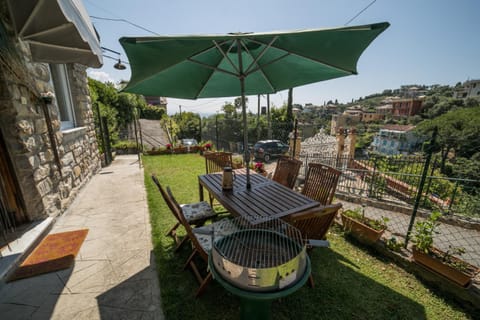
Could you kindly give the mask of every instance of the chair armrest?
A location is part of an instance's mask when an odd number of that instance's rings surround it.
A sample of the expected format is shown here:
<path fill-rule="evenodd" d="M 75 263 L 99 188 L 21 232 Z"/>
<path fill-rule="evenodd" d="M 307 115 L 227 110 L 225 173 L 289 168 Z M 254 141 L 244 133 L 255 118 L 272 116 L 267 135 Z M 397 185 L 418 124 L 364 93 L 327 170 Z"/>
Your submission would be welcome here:
<path fill-rule="evenodd" d="M 320 206 L 316 207 L 303 212 L 293 214 L 286 217 L 285 218 L 286 221 L 299 221 L 312 218 L 314 217 L 318 217 L 329 214 L 338 212 L 339 209 L 343 207 L 341 203 L 337 203 L 335 204 Z"/>

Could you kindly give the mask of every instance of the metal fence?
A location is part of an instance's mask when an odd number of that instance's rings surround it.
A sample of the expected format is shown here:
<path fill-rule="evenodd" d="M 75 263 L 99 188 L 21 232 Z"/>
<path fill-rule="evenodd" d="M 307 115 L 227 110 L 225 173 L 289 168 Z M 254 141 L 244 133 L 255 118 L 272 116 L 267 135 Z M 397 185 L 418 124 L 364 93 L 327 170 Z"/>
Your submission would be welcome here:
<path fill-rule="evenodd" d="M 423 220 L 430 211 L 437 210 L 442 212 L 443 216 L 437 229 L 438 233 L 434 235 L 434 243 L 436 247 L 444 251 L 451 251 L 455 248 L 462 248 L 466 250 L 461 258 L 472 264 L 480 266 L 480 224 L 479 193 L 476 187 L 480 182 L 471 180 L 461 179 L 443 178 L 427 174 L 421 195 L 419 195 L 419 187 L 425 166 L 429 173 L 433 173 L 438 164 L 437 158 L 426 164 L 427 158 L 422 156 L 384 156 L 378 155 L 367 157 L 353 157 L 322 153 L 301 153 L 300 158 L 304 164 L 300 174 L 305 174 L 309 163 L 323 163 L 337 168 L 342 171 L 337 190 L 339 198 L 343 196 L 355 197 L 359 205 L 350 205 L 350 208 L 359 208 L 364 203 L 373 203 L 380 204 L 380 208 L 368 205 L 366 212 L 366 216 L 377 219 L 383 216 L 389 218 L 388 229 L 392 236 L 405 242 L 410 225 Z M 420 212 L 415 217 L 415 205 L 419 206 Z"/>
<path fill-rule="evenodd" d="M 211 141 L 217 149 L 232 152 L 243 153 L 243 128 L 239 119 L 220 119 L 213 123 L 204 123 L 201 133 L 201 141 Z M 270 128 L 263 126 L 250 126 L 248 130 L 248 141 L 251 146 L 260 140 L 275 139 L 288 143 L 290 135 L 293 129 L 293 124 L 285 122 L 275 122 L 270 125 Z M 321 127 L 318 125 L 302 124 L 298 126 L 298 136 L 302 141 L 315 135 Z"/>

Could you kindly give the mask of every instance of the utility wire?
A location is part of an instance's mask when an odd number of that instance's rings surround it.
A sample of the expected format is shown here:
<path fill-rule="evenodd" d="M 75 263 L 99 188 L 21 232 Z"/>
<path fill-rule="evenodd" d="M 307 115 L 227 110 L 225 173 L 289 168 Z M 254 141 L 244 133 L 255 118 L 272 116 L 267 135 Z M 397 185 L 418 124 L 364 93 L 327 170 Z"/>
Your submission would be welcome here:
<path fill-rule="evenodd" d="M 108 55 L 102 54 L 102 56 L 113 60 L 118 61 L 120 60 L 121 63 L 124 63 L 129 65 L 129 63 L 118 58 L 113 57 Z"/>
<path fill-rule="evenodd" d="M 120 22 L 124 22 L 131 25 L 155 35 L 159 35 L 159 34 L 155 32 L 143 27 L 139 25 L 122 18 L 120 19 L 109 18 L 93 16 L 90 16 L 91 18 L 100 20 L 113 21 Z"/>
<path fill-rule="evenodd" d="M 350 23 L 366 10 L 377 1 L 375 0 L 374 0 L 363 9 L 359 12 L 352 18 L 346 23 L 345 22 L 345 26 L 346 26 Z"/>

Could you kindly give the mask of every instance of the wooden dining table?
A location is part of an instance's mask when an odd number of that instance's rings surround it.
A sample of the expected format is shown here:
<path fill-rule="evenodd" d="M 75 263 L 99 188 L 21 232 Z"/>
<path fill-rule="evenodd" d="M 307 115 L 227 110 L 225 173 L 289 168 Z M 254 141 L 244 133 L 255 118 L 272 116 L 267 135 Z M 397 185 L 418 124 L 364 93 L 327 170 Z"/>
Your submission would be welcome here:
<path fill-rule="evenodd" d="M 288 188 L 253 171 L 250 172 L 251 189 L 246 189 L 246 169 L 238 169 L 233 171 L 235 172 L 235 177 L 233 185 L 233 190 L 227 191 L 222 190 L 222 172 L 206 174 L 198 176 L 200 201 L 204 201 L 204 188 L 222 205 L 234 216 L 241 216 L 247 220 L 252 224 L 257 224 L 269 220 L 283 217 L 295 213 L 299 213 L 320 206 L 320 203 Z"/>

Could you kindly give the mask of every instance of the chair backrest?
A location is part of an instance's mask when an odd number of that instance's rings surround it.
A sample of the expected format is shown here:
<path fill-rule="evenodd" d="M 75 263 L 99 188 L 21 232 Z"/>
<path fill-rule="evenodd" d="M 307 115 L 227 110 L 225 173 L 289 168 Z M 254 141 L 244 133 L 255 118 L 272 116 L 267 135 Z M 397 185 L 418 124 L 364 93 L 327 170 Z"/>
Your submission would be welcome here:
<path fill-rule="evenodd" d="M 156 185 L 160 192 L 163 198 L 170 210 L 177 220 L 179 222 L 180 222 L 180 218 L 178 215 L 177 210 L 174 203 L 172 201 L 167 193 L 160 183 L 157 178 L 153 173 L 152 176 L 151 175 L 153 181 Z"/>
<path fill-rule="evenodd" d="M 302 164 L 302 161 L 295 159 L 287 157 L 279 157 L 272 180 L 276 181 L 289 188 L 292 189 L 294 188 L 299 171 Z"/>
<path fill-rule="evenodd" d="M 323 205 L 328 205 L 332 203 L 335 192 L 338 182 L 341 171 L 329 166 L 323 164 L 315 163 L 309 163 L 308 166 L 309 166 L 303 189 L 302 190 L 302 194 L 321 203 Z"/>
<path fill-rule="evenodd" d="M 193 246 L 202 257 L 206 262 L 208 258 L 208 254 L 203 248 L 195 235 L 191 226 L 187 221 L 179 204 L 173 195 L 172 191 L 171 191 L 170 187 L 167 186 L 166 191 L 168 197 L 172 203 L 173 203 L 180 222 L 185 229 L 187 233 L 187 235 L 190 239 L 192 243 Z"/>
<path fill-rule="evenodd" d="M 337 213 L 343 205 L 340 203 L 324 206 L 320 206 L 318 210 L 314 211 L 310 210 L 309 212 L 293 214 L 286 217 L 285 221 L 289 223 L 298 229 L 302 234 L 305 239 L 309 239 L 324 240 L 329 229 L 332 224 Z"/>
<path fill-rule="evenodd" d="M 223 171 L 224 166 L 225 167 L 232 167 L 232 153 L 226 152 L 208 152 L 204 154 L 206 166 L 206 173 L 220 172 Z"/>

